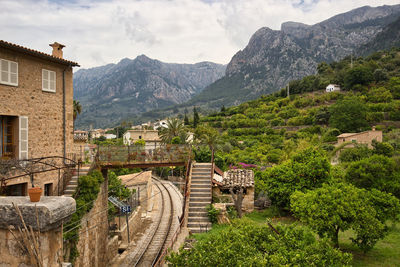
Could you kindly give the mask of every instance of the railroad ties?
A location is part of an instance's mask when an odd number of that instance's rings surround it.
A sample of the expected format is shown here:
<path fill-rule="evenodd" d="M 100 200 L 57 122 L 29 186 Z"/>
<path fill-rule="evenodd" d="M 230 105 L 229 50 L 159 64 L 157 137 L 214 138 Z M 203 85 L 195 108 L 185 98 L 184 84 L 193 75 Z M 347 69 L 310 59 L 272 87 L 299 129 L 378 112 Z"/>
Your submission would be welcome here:
<path fill-rule="evenodd" d="M 149 234 L 145 238 L 138 249 L 135 255 L 130 262 L 129 266 L 154 266 L 162 252 L 164 247 L 167 245 L 168 237 L 170 235 L 173 219 L 174 213 L 174 209 L 172 197 L 166 185 L 157 179 L 152 178 L 156 189 L 154 194 L 160 194 L 161 198 L 160 204 L 159 210 L 149 230 Z"/>

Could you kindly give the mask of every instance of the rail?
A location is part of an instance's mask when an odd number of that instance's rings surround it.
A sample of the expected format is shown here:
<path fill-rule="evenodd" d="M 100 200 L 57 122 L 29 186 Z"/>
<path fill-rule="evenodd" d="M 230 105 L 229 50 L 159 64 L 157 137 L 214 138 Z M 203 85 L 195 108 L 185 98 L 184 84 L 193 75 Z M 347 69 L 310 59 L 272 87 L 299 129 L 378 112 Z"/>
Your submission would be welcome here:
<path fill-rule="evenodd" d="M 178 236 L 181 232 L 181 231 L 185 224 L 187 215 L 187 212 L 186 212 L 189 200 L 191 179 L 192 166 L 192 162 L 190 158 L 189 160 L 186 167 L 186 180 L 184 196 L 183 210 L 182 215 L 180 219 L 180 223 L 178 228 L 173 235 L 170 242 L 168 246 L 166 246 L 154 266 L 162 266 L 165 260 L 165 256 L 167 255 L 168 251 L 168 249 L 172 248 L 176 241 Z"/>
<path fill-rule="evenodd" d="M 137 266 L 143 261 L 145 254 L 148 250 L 153 241 L 154 238 L 158 232 L 161 224 L 162 218 L 164 217 L 165 203 L 164 195 L 160 186 L 156 183 L 155 184 L 159 189 L 161 194 L 162 202 L 161 200 L 162 205 L 161 212 L 160 216 L 154 231 L 150 239 L 142 250 L 137 260 L 133 265 L 133 266 Z M 160 182 L 159 182 L 164 188 L 164 189 L 168 194 L 170 202 L 170 209 L 171 215 L 169 219 L 166 234 L 163 239 L 163 241 L 155 257 L 153 258 L 151 266 L 155 266 L 155 265 L 159 258 L 162 253 L 162 250 L 165 244 L 169 234 L 172 223 L 173 210 L 174 210 L 173 206 L 172 197 L 170 194 L 169 190 Z M 153 179 L 158 181 L 158 179 Z"/>
<path fill-rule="evenodd" d="M 163 163 L 167 164 L 182 163 L 184 164 L 190 156 L 192 152 L 191 146 L 187 145 L 172 145 L 168 144 L 152 149 L 147 149 L 144 147 L 139 145 L 115 146 L 98 146 L 98 153 L 96 159 L 99 165 L 103 166 L 112 165 L 127 165 L 151 163 L 155 164 L 159 164 Z"/>

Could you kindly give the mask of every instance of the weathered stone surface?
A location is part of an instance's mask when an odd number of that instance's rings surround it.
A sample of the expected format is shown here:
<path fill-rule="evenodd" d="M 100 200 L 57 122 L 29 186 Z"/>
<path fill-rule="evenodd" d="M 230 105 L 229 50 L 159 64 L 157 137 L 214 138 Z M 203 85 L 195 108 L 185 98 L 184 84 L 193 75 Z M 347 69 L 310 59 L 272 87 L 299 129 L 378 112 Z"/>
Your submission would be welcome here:
<path fill-rule="evenodd" d="M 47 231 L 59 227 L 62 223 L 64 221 L 76 211 L 76 204 L 74 199 L 70 197 L 60 197 L 42 197 L 40 202 L 30 202 L 29 197 L 0 197 L 0 229 L 7 229 L 10 225 L 24 227 L 13 205 L 14 202 L 19 208 L 22 214 L 24 220 L 27 226 L 32 226 L 33 230 L 38 230 L 38 226 L 36 220 L 36 207 L 38 214 L 40 231 Z"/>

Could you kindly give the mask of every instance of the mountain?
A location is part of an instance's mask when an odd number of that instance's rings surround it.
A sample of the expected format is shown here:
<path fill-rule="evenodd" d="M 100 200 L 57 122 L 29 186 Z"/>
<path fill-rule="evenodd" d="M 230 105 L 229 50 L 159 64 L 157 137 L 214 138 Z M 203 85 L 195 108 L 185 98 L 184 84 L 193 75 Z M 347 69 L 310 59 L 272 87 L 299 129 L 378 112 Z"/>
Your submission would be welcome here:
<path fill-rule="evenodd" d="M 132 116 L 152 109 L 164 107 L 185 102 L 207 86 L 223 76 L 226 66 L 209 62 L 202 62 L 194 64 L 171 64 L 148 58 L 147 56 L 142 55 L 133 60 L 125 58 L 117 64 L 110 64 L 95 68 L 78 70 L 74 75 L 74 98 L 80 102 L 83 109 L 75 123 L 77 128 L 100 127 L 109 126 Z"/>
<path fill-rule="evenodd" d="M 347 55 L 361 53 L 361 48 L 365 46 L 375 49 L 371 40 L 379 40 L 380 35 L 385 35 L 387 44 L 391 45 L 399 41 L 398 28 L 400 13 L 400 5 L 374 7 L 364 6 L 342 14 L 337 15 L 329 19 L 313 25 L 308 25 L 295 22 L 287 22 L 283 23 L 280 30 L 273 30 L 266 27 L 260 29 L 253 35 L 245 48 L 235 54 L 227 67 L 225 76 L 210 85 L 189 101 L 181 106 L 200 106 L 212 108 L 218 108 L 222 106 L 236 105 L 247 100 L 254 99 L 261 95 L 275 92 L 286 86 L 290 80 L 298 79 L 316 72 L 318 63 L 325 61 L 330 62 L 342 59 Z M 397 35 L 392 35 L 393 31 L 397 31 Z"/>
<path fill-rule="evenodd" d="M 370 54 L 379 50 L 387 50 L 393 47 L 400 47 L 400 16 L 398 19 L 391 23 L 381 32 L 376 35 L 377 36 L 364 45 L 360 46 L 358 50 L 358 54 L 362 55 L 366 55 Z"/>

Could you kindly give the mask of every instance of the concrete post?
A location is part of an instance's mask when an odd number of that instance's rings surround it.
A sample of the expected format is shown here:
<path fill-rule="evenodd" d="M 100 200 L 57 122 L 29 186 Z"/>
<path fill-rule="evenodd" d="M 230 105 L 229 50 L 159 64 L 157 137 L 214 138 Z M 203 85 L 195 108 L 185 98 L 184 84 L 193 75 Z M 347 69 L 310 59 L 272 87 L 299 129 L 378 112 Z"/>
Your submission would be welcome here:
<path fill-rule="evenodd" d="M 63 248 L 62 225 L 75 212 L 76 206 L 75 199 L 68 197 L 48 196 L 50 197 L 42 197 L 40 202 L 32 203 L 28 197 L 0 197 L 0 266 L 8 267 L 15 266 L 31 266 L 31 260 L 28 253 L 21 247 L 22 239 L 17 228 L 19 227 L 23 228 L 23 224 L 14 207 L 13 202 L 20 210 L 28 230 L 31 226 L 35 232 L 40 229 L 39 242 L 43 260 L 43 266 L 61 266 L 63 259 Z M 38 214 L 39 225 L 37 224 L 36 215 L 36 210 Z M 16 236 L 16 239 L 8 229 L 10 228 Z"/>

